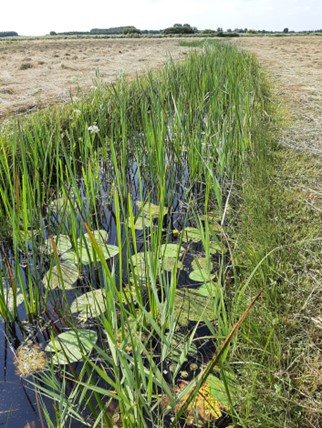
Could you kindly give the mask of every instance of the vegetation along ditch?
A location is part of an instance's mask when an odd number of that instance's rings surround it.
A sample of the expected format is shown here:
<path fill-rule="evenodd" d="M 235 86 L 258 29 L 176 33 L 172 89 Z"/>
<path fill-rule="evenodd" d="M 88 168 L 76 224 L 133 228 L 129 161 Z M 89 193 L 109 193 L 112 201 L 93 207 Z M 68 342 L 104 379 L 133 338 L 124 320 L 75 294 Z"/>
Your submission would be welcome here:
<path fill-rule="evenodd" d="M 195 426 L 264 426 L 269 417 L 263 396 L 260 415 L 253 407 L 259 373 L 257 367 L 263 364 L 274 343 L 276 318 L 270 313 L 270 306 L 278 297 L 277 261 L 284 261 L 284 243 L 277 228 L 272 225 L 272 207 L 279 207 L 279 199 L 272 200 L 271 178 L 274 174 L 277 150 L 273 143 L 276 131 L 275 113 L 268 86 L 254 57 L 227 44 L 218 42 L 190 55 L 183 63 L 169 62 L 164 68 L 131 81 L 121 80 L 112 85 L 99 87 L 86 98 L 61 107 L 56 107 L 15 120 L 2 127 L 0 138 L 0 312 L 7 345 L 13 352 L 16 369 L 26 387 L 34 391 L 38 410 L 39 426 L 57 427 L 78 426 L 102 427 Z M 259 308 L 264 306 L 266 319 L 258 315 Z"/>

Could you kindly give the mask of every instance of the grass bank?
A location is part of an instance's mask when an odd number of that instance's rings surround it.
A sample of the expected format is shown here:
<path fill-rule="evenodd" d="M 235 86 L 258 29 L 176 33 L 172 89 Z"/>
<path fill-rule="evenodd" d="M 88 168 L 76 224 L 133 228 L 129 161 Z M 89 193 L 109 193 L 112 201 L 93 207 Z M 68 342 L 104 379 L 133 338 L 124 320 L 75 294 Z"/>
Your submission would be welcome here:
<path fill-rule="evenodd" d="M 268 139 L 264 153 L 252 163 L 240 190 L 241 200 L 236 239 L 237 251 L 237 262 L 241 267 L 242 277 L 253 269 L 269 253 L 253 280 L 245 289 L 245 295 L 256 293 L 259 289 L 264 290 L 262 297 L 244 324 L 241 337 L 236 348 L 235 361 L 241 384 L 240 408 L 244 427 L 319 427 L 322 421 L 321 404 L 321 321 L 320 317 L 321 287 L 321 212 L 316 202 L 316 192 L 312 190 L 320 178 L 320 159 L 316 157 L 278 146 Z M 273 136 L 273 141 L 278 139 L 278 135 Z"/>

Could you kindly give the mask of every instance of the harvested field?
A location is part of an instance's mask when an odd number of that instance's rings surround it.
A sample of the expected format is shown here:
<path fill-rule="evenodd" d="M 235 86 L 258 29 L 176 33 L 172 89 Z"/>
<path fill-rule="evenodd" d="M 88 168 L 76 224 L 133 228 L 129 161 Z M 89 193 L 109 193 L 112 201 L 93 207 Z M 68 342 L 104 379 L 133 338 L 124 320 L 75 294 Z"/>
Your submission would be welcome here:
<path fill-rule="evenodd" d="M 316 153 L 322 154 L 322 123 L 321 119 L 322 107 L 322 39 L 317 36 L 302 37 L 298 36 L 288 37 L 253 37 L 234 40 L 238 45 L 256 54 L 261 64 L 265 66 L 270 77 L 274 79 L 282 99 L 288 103 L 291 115 L 292 125 L 284 137 L 284 143 L 293 147 Z"/>
<path fill-rule="evenodd" d="M 174 39 L 128 39 L 124 40 L 98 39 L 61 39 L 56 40 L 44 40 L 0 41 L 0 120 L 10 115 L 30 111 L 59 102 L 65 102 L 70 100 L 71 94 L 75 95 L 86 88 L 93 86 L 98 79 L 108 83 L 116 80 L 120 75 L 125 74 L 131 76 L 162 65 L 171 57 L 176 60 L 182 58 L 188 49 L 178 46 L 178 41 Z"/>

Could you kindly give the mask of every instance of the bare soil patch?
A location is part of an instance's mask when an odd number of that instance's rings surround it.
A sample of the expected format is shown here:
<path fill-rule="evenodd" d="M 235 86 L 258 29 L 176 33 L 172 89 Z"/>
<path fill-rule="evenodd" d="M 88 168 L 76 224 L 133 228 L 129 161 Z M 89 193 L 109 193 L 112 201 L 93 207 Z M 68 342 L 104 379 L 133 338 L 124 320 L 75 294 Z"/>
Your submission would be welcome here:
<path fill-rule="evenodd" d="M 106 83 L 115 81 L 120 75 L 125 74 L 131 76 L 162 65 L 171 57 L 176 60 L 182 58 L 189 48 L 179 47 L 177 39 L 74 39 L 44 40 L 0 41 L 0 121 L 13 114 L 22 113 L 59 102 L 67 102 L 71 96 L 90 88 L 99 79 Z"/>

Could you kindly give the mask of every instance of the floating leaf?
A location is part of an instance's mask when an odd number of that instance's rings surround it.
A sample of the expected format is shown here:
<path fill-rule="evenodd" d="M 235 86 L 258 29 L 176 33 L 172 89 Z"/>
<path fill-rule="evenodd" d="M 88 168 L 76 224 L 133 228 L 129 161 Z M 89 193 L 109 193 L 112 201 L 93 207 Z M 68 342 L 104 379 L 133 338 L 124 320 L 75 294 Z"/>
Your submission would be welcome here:
<path fill-rule="evenodd" d="M 209 271 L 211 271 L 213 268 L 213 264 L 208 258 L 204 257 L 198 257 L 194 259 L 191 264 L 193 270 L 205 269 Z"/>
<path fill-rule="evenodd" d="M 69 261 L 65 261 L 57 265 L 56 265 L 44 275 L 42 281 L 47 288 L 53 289 L 58 288 L 68 290 L 72 289 L 75 283 L 80 276 L 79 270 L 75 264 Z"/>
<path fill-rule="evenodd" d="M 211 374 L 210 374 L 207 379 L 207 384 L 209 387 L 209 393 L 212 397 L 212 398 L 216 400 L 221 404 L 222 408 L 228 409 L 230 407 L 230 403 L 227 395 L 224 383 L 217 377 Z M 226 373 L 227 379 L 230 383 L 234 380 L 231 374 L 228 375 L 228 377 Z"/>
<path fill-rule="evenodd" d="M 192 280 L 196 282 L 209 282 L 216 276 L 209 272 L 209 270 L 203 268 L 199 268 L 201 269 L 194 270 L 190 272 L 189 277 Z"/>
<path fill-rule="evenodd" d="M 162 244 L 160 247 L 160 256 L 163 257 L 175 258 L 179 255 L 180 256 L 183 254 L 184 250 L 184 248 L 177 244 L 168 243 L 166 244 Z"/>
<path fill-rule="evenodd" d="M 20 233 L 23 239 L 27 242 L 40 235 L 43 231 L 42 229 L 30 229 L 26 230 L 20 230 Z"/>
<path fill-rule="evenodd" d="M 138 278 L 141 279 L 145 279 L 147 275 L 148 273 L 149 275 L 150 265 L 151 261 L 150 260 L 151 253 L 149 252 L 143 253 L 145 252 L 140 252 L 131 256 L 131 260 L 133 265 L 133 271 Z"/>
<path fill-rule="evenodd" d="M 195 342 L 189 342 L 189 338 L 183 334 L 179 332 L 174 332 L 169 341 L 169 332 L 166 339 L 170 342 L 170 354 L 166 357 L 173 361 L 182 364 L 189 358 L 186 357 L 192 357 L 197 354 L 198 350 L 197 346 L 196 346 Z"/>
<path fill-rule="evenodd" d="M 127 221 L 127 224 L 129 228 L 135 227 L 133 228 L 136 230 L 142 230 L 148 227 L 151 227 L 151 222 L 150 218 L 139 216 L 135 221 L 133 224 L 129 221 Z"/>
<path fill-rule="evenodd" d="M 89 243 L 82 245 L 79 243 L 76 251 L 70 251 L 64 254 L 63 259 L 72 261 L 76 263 L 80 262 L 83 266 L 100 260 L 96 250 L 93 246 Z M 96 242 L 102 252 L 104 259 L 107 260 L 113 257 L 119 253 L 119 249 L 117 246 Z"/>
<path fill-rule="evenodd" d="M 45 351 L 48 352 L 54 353 L 53 358 L 53 364 L 61 364 L 63 365 L 71 363 L 82 360 L 83 355 L 88 355 L 92 350 L 97 340 L 97 336 L 96 332 L 91 330 L 85 329 L 80 329 L 76 330 L 70 330 L 62 333 L 57 336 L 46 346 Z"/>
<path fill-rule="evenodd" d="M 203 296 L 210 297 L 215 297 L 219 286 L 218 285 L 218 284 L 213 282 L 209 282 L 204 284 L 197 289 L 196 288 L 197 293 Z"/>
<path fill-rule="evenodd" d="M 108 232 L 105 230 L 95 230 L 91 232 L 96 242 L 100 244 L 105 244 L 108 239 Z M 92 243 L 90 235 L 87 233 L 85 233 L 84 236 L 85 240 L 90 244 Z"/>
<path fill-rule="evenodd" d="M 68 235 L 64 235 L 62 234 L 58 236 L 54 235 L 50 236 L 45 242 L 44 251 L 50 254 L 55 253 L 56 250 L 59 255 L 60 255 L 68 251 L 72 246 L 71 241 Z"/>
<path fill-rule="evenodd" d="M 212 299 L 207 298 L 197 293 L 194 289 L 186 288 L 177 289 L 174 304 L 174 311 L 175 317 L 180 325 L 184 326 L 188 325 L 189 321 L 212 321 L 216 319 L 216 315 L 213 309 Z"/>
<path fill-rule="evenodd" d="M 209 250 L 210 254 L 215 254 L 219 253 L 223 254 L 226 253 L 227 250 L 225 246 L 221 242 L 217 242 L 213 241 L 209 243 Z"/>
<path fill-rule="evenodd" d="M 24 302 L 23 293 L 19 290 L 16 291 L 16 299 L 15 299 L 13 290 L 10 286 L 10 288 L 4 288 L 3 293 L 4 297 L 4 301 L 8 310 L 11 312 L 13 312 L 16 306 L 16 309 L 18 306 Z"/>
<path fill-rule="evenodd" d="M 81 321 L 85 321 L 89 318 L 93 318 L 97 317 L 105 311 L 105 305 L 106 295 L 105 290 L 101 289 L 97 289 L 99 290 L 90 291 L 78 297 L 72 302 L 71 307 L 71 313 L 79 313 L 78 317 Z"/>
<path fill-rule="evenodd" d="M 179 270 L 183 268 L 183 263 L 180 261 L 175 257 L 165 257 L 161 259 L 161 269 L 165 270 L 166 271 L 171 272 L 173 271 L 175 267 Z"/>
<path fill-rule="evenodd" d="M 49 203 L 49 207 L 55 212 L 59 214 L 62 212 L 71 211 L 70 206 L 70 200 L 65 197 L 61 197 L 54 200 Z"/>
<path fill-rule="evenodd" d="M 195 397 L 188 406 L 185 412 L 186 421 L 188 425 L 195 425 L 195 420 L 196 418 L 201 422 L 202 420 L 203 425 L 212 423 L 218 420 L 226 409 L 226 406 L 212 394 L 212 388 L 209 382 L 209 377 L 206 382 L 202 385 Z M 177 393 L 181 395 L 182 397 L 175 409 L 177 413 L 185 404 L 187 400 L 191 393 L 188 392 L 182 396 L 182 391 L 186 388 L 187 383 L 183 381 L 177 386 Z"/>
<path fill-rule="evenodd" d="M 200 219 L 204 221 L 206 221 L 210 223 L 216 223 L 221 221 L 223 213 L 222 214 L 222 210 L 217 209 L 217 210 L 210 211 L 207 213 L 199 216 Z"/>
<path fill-rule="evenodd" d="M 186 227 L 183 231 L 183 239 L 182 237 L 183 242 L 187 242 L 191 241 L 196 243 L 197 242 L 201 241 L 202 237 L 201 231 L 199 229 L 192 227 Z"/>
<path fill-rule="evenodd" d="M 145 203 L 141 201 L 136 201 L 136 204 L 145 217 L 150 218 L 158 218 L 160 213 L 160 211 L 162 216 L 163 216 L 167 214 L 168 209 L 165 206 L 161 211 L 161 207 L 152 203 L 148 202 Z"/>

